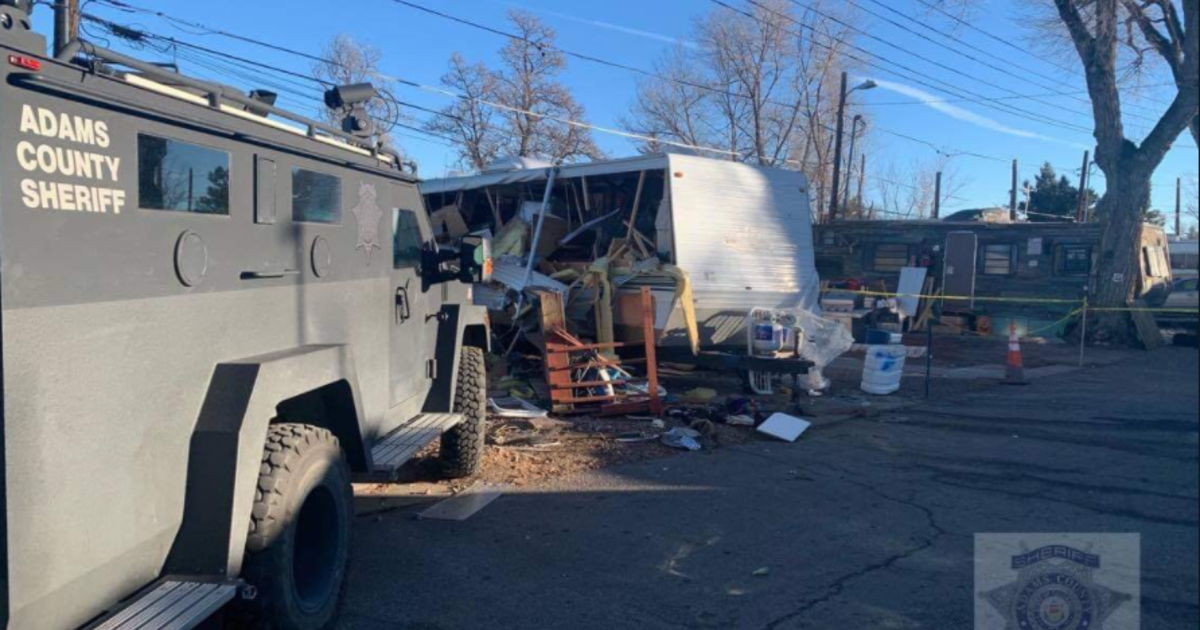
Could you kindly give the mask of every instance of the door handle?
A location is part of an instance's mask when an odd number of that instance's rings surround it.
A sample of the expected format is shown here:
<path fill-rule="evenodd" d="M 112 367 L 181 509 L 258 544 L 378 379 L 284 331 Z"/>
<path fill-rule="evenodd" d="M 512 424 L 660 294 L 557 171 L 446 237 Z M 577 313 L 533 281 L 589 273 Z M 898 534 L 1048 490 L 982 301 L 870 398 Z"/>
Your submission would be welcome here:
<path fill-rule="evenodd" d="M 411 319 L 411 304 L 407 287 L 397 288 L 395 301 L 396 319 L 398 324 L 402 324 Z"/>
<path fill-rule="evenodd" d="M 241 277 L 242 280 L 254 280 L 279 279 L 288 277 L 301 276 L 301 270 L 283 269 L 278 270 L 268 270 L 246 271 L 242 272 Z"/>

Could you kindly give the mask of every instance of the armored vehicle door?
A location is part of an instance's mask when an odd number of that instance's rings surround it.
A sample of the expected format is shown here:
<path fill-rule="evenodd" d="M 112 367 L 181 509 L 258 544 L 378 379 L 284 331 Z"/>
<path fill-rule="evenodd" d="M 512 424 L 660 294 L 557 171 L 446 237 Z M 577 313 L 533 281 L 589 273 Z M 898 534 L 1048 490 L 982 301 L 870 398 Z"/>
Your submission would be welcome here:
<path fill-rule="evenodd" d="M 437 336 L 437 316 L 441 309 L 440 293 L 436 288 L 425 291 L 420 272 L 423 245 L 431 240 L 432 233 L 419 196 L 415 189 L 407 190 L 401 187 L 394 187 L 393 201 L 396 205 L 391 211 L 393 250 L 393 269 L 391 273 L 390 372 L 391 406 L 396 407 L 428 392 L 432 382 L 434 353 L 433 349 Z"/>

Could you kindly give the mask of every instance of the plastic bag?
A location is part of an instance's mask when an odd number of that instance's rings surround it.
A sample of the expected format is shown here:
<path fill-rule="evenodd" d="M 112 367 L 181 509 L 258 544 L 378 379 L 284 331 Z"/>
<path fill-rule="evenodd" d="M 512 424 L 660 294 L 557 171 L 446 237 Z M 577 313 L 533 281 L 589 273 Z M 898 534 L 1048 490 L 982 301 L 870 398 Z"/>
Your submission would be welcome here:
<path fill-rule="evenodd" d="M 808 390 L 813 391 L 823 391 L 829 388 L 831 384 L 823 375 L 823 370 L 836 359 L 850 350 L 854 344 L 853 336 L 843 325 L 835 321 L 823 318 L 808 311 L 799 310 L 794 312 L 798 327 L 804 335 L 803 341 L 800 345 L 800 357 L 814 364 L 808 375 Z"/>

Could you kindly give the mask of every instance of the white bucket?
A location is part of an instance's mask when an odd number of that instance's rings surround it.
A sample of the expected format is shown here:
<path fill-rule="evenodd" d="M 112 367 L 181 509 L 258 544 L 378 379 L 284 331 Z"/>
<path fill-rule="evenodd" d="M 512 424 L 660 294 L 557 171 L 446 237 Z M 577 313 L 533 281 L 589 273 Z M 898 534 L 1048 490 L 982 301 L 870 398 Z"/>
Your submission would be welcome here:
<path fill-rule="evenodd" d="M 901 389 L 904 370 L 907 357 L 907 349 L 903 346 L 872 346 L 868 350 L 864 367 L 862 386 L 862 390 L 870 395 L 884 396 L 893 394 Z"/>

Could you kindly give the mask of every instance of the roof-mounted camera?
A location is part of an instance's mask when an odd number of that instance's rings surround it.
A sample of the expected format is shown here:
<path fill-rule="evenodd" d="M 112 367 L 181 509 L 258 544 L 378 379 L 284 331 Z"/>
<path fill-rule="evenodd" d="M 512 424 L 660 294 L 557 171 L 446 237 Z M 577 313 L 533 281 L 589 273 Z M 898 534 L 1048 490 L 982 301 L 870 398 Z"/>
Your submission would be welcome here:
<path fill-rule="evenodd" d="M 345 132 L 360 138 L 372 138 L 376 132 L 376 126 L 367 108 L 370 102 L 379 97 L 378 91 L 370 82 L 336 87 L 326 92 L 325 97 L 325 103 L 330 109 L 343 113 L 342 128 Z"/>
<path fill-rule="evenodd" d="M 33 0 L 0 0 L 0 37 L 5 38 L 5 44 L 21 49 L 31 51 L 44 51 L 46 47 L 46 41 L 44 37 L 33 30 L 31 14 L 35 7 Z"/>
<path fill-rule="evenodd" d="M 11 7 L 14 12 L 26 15 L 30 14 L 34 5 L 33 0 L 0 0 L 0 7 Z"/>

